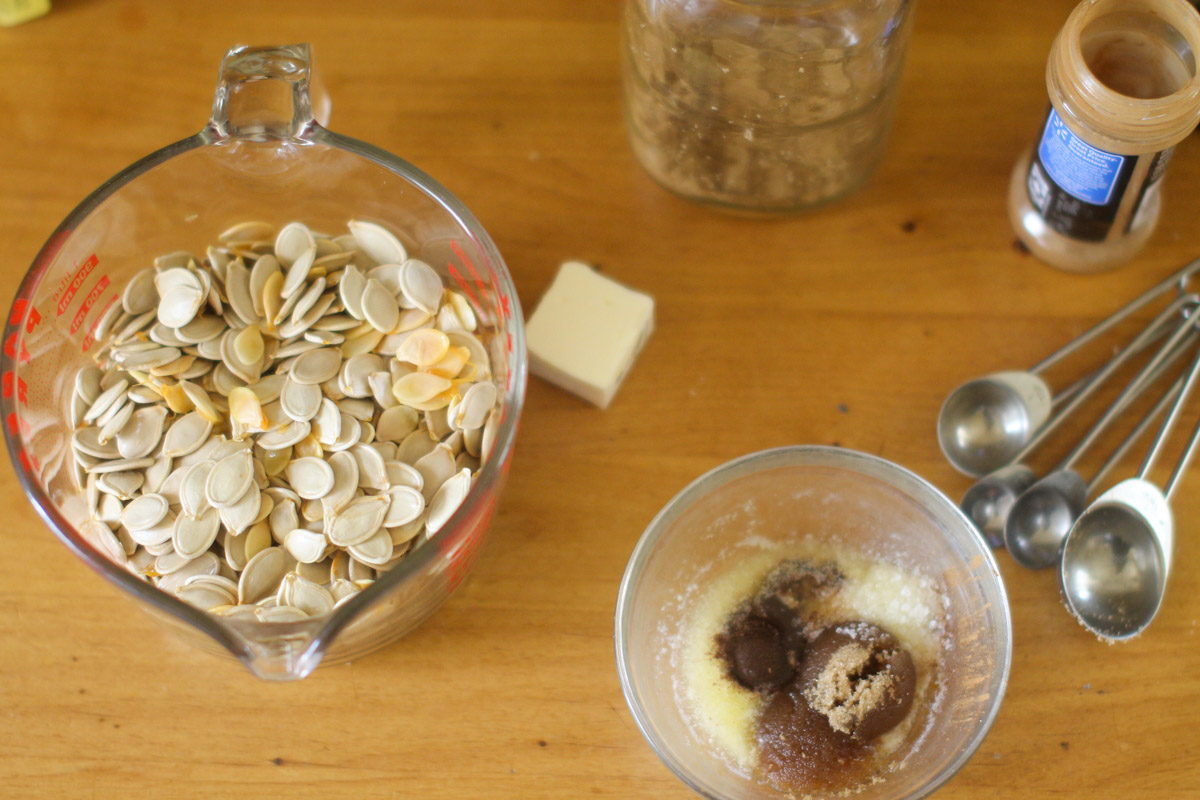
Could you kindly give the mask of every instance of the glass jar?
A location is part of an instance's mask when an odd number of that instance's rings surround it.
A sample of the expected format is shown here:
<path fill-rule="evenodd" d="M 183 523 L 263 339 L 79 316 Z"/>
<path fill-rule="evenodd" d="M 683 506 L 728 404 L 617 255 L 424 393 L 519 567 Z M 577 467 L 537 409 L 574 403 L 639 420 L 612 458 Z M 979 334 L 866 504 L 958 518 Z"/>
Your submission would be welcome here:
<path fill-rule="evenodd" d="M 1175 145 L 1195 129 L 1200 117 L 1200 77 L 1196 71 L 1200 44 L 1200 15 L 1184 0 L 1086 0 L 1074 9 L 1052 46 L 1045 76 L 1051 107 L 1036 141 L 1018 160 L 1009 185 L 1009 216 L 1019 237 L 1038 258 L 1055 267 L 1074 272 L 1092 272 L 1115 267 L 1131 259 L 1145 245 L 1159 218 L 1162 179 Z"/>
<path fill-rule="evenodd" d="M 626 0 L 623 24 L 625 109 L 629 136 L 635 156 L 651 177 L 665 188 L 688 199 L 743 211 L 777 213 L 813 208 L 849 195 L 866 181 L 880 160 L 895 107 L 896 89 L 911 28 L 912 0 Z"/>

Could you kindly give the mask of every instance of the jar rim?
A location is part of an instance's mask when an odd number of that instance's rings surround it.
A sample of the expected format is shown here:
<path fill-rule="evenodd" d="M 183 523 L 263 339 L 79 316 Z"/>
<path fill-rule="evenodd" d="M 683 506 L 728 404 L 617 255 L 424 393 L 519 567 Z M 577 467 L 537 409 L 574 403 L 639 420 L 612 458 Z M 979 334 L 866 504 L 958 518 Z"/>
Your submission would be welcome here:
<path fill-rule="evenodd" d="M 1169 148 L 1189 134 L 1200 121 L 1200 17 L 1185 0 L 1085 0 L 1071 14 L 1053 44 L 1047 67 L 1047 86 L 1052 102 L 1065 117 L 1086 128 L 1092 135 L 1084 138 L 1103 140 L 1095 143 L 1117 151 L 1151 152 Z M 1088 28 L 1099 20 L 1119 14 L 1143 15 L 1162 24 L 1175 33 L 1191 53 L 1190 75 L 1184 84 L 1171 93 L 1156 97 L 1141 98 L 1122 93 L 1108 85 L 1092 69 L 1083 54 L 1083 37 Z"/>

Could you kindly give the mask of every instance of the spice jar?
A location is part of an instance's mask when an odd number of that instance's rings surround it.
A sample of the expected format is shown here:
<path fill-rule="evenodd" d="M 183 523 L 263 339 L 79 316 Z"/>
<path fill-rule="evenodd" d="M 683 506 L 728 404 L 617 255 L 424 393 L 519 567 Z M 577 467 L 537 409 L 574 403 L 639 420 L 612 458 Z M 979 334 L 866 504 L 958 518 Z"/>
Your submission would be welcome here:
<path fill-rule="evenodd" d="M 787 212 L 819 206 L 846 196 L 865 182 L 880 160 L 894 111 L 898 79 L 911 26 L 912 0 L 626 0 L 623 24 L 625 109 L 629 137 L 635 156 L 651 177 L 668 190 L 697 201 L 749 212 Z"/>
<path fill-rule="evenodd" d="M 1009 186 L 1009 213 L 1018 236 L 1038 258 L 1058 268 L 1080 273 L 1116 267 L 1132 258 L 1146 242 L 1159 219 L 1162 180 L 1175 145 L 1195 129 L 1200 117 L 1200 78 L 1196 72 L 1200 52 L 1200 14 L 1184 0 L 1086 0 L 1074 9 L 1052 45 L 1045 76 L 1051 106 L 1037 140 L 1018 160 Z"/>

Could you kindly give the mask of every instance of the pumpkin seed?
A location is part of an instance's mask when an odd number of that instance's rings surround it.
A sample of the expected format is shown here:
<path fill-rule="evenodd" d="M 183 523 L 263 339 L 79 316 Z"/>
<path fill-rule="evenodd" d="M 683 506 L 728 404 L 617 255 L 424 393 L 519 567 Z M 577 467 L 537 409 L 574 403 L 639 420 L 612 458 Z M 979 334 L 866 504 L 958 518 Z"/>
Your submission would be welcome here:
<path fill-rule="evenodd" d="M 323 559 L 328 542 L 323 534 L 314 532 L 301 528 L 296 528 L 287 533 L 284 542 L 284 549 L 301 563 L 315 563 Z"/>
<path fill-rule="evenodd" d="M 383 524 L 389 528 L 404 526 L 421 517 L 426 507 L 425 500 L 418 489 L 408 486 L 394 486 L 387 493 L 389 504 Z"/>
<path fill-rule="evenodd" d="M 253 482 L 253 459 L 249 450 L 243 450 L 227 456 L 214 464 L 205 482 L 205 496 L 209 504 L 217 508 L 232 506 L 244 496 Z"/>
<path fill-rule="evenodd" d="M 436 533 L 457 509 L 464 500 L 469 492 L 471 484 L 471 474 L 469 470 L 463 469 L 450 478 L 445 480 L 429 501 L 426 526 L 430 534 Z"/>
<path fill-rule="evenodd" d="M 342 357 L 338 350 L 331 348 L 319 348 L 300 355 L 292 365 L 290 372 L 291 379 L 299 383 L 311 385 L 321 384 L 337 376 L 342 366 Z"/>
<path fill-rule="evenodd" d="M 280 228 L 252 220 L 224 230 L 199 264 L 189 252 L 166 253 L 133 277 L 97 322 L 95 363 L 76 372 L 68 401 L 73 423 L 71 470 L 92 512 L 86 531 L 101 550 L 131 571 L 192 605 L 229 618 L 292 621 L 328 613 L 391 568 L 449 518 L 470 489 L 472 475 L 496 439 L 499 393 L 491 380 L 489 353 L 477 335 L 478 314 L 461 294 L 446 290 L 434 269 L 408 255 L 399 238 L 378 223 L 351 220 L 346 236 L 319 235 L 298 221 Z"/>
<path fill-rule="evenodd" d="M 400 287 L 403 295 L 412 305 L 432 315 L 437 312 L 443 295 L 443 286 L 440 276 L 425 262 L 415 259 L 409 259 L 404 263 L 400 278 Z"/>
<path fill-rule="evenodd" d="M 334 474 L 332 469 L 326 461 L 316 457 L 303 457 L 291 461 L 285 469 L 289 483 L 300 497 L 306 499 L 319 499 L 329 492 L 334 486 Z"/>
<path fill-rule="evenodd" d="M 220 525 L 220 520 L 217 509 L 209 508 L 202 515 L 195 517 L 183 513 L 177 516 L 172 537 L 172 542 L 175 552 L 183 558 L 196 558 L 206 553 L 216 540 Z"/>
<path fill-rule="evenodd" d="M 334 517 L 332 523 L 327 529 L 328 540 L 338 546 L 347 547 L 367 541 L 382 527 L 390 504 L 390 499 L 385 495 L 374 495 L 360 498 L 351 502 L 345 509 Z"/>
<path fill-rule="evenodd" d="M 359 249 L 363 250 L 376 264 L 401 263 L 407 259 L 407 252 L 396 236 L 379 224 L 358 220 L 351 220 L 347 225 Z"/>
<path fill-rule="evenodd" d="M 150 493 L 140 495 L 129 503 L 122 511 L 120 517 L 121 524 L 130 531 L 143 531 L 157 526 L 167 515 L 169 511 L 169 505 L 165 498 L 157 494 Z"/>
<path fill-rule="evenodd" d="M 307 226 L 300 222 L 293 222 L 284 226 L 279 232 L 274 244 L 274 251 L 279 263 L 285 267 L 289 267 L 306 252 L 312 248 L 315 253 L 316 244 L 312 233 Z"/>
<path fill-rule="evenodd" d="M 277 591 L 279 584 L 287 570 L 285 550 L 277 547 L 269 547 L 258 553 L 248 561 L 239 578 L 237 599 L 240 604 L 253 603 Z"/>

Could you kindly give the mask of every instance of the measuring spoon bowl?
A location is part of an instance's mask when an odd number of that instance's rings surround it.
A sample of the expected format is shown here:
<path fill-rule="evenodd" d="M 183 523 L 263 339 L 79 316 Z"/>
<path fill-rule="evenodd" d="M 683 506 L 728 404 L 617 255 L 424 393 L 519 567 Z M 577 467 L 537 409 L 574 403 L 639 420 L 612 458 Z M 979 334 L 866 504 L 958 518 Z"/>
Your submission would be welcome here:
<path fill-rule="evenodd" d="M 960 508 L 972 522 L 979 533 L 992 548 L 998 548 L 1004 545 L 1004 536 L 1006 521 L 1017 498 L 1037 481 L 1036 473 L 1024 464 L 1013 464 L 994 471 L 983 478 L 967 490 L 960 503 Z"/>
<path fill-rule="evenodd" d="M 1041 479 L 1020 495 L 1012 505 L 1004 527 L 1004 544 L 1014 559 L 1025 568 L 1041 569 L 1053 566 L 1058 561 L 1062 545 L 1074 523 L 1086 506 L 1087 484 L 1075 470 L 1066 469 L 1054 472 Z"/>
<path fill-rule="evenodd" d="M 1171 565 L 1171 547 L 1174 531 L 1170 507 L 1159 488 L 1140 478 L 1128 478 L 1102 494 L 1076 521 L 1063 545 L 1062 560 L 1059 575 L 1067 607 L 1075 617 L 1100 638 L 1119 641 L 1133 638 L 1147 628 L 1161 605 Z"/>
<path fill-rule="evenodd" d="M 1181 295 L 1159 313 L 1146 329 L 1100 369 L 1081 383 L 1055 398 L 1047 385 L 1038 375 L 1048 364 L 1109 327 L 1116 320 L 1151 294 L 1140 299 L 1030 370 L 1001 372 L 970 381 L 950 393 L 940 410 L 937 427 L 939 446 L 952 466 L 970 476 L 979 477 L 1010 463 L 1018 462 L 1067 417 L 1130 358 L 1166 334 L 1179 314 L 1200 303 L 1200 296 Z M 1062 401 L 1069 392 L 1070 397 L 1061 408 L 1055 409 L 1056 401 Z"/>
<path fill-rule="evenodd" d="M 1029 440 L 1032 434 L 1049 416 L 1052 406 L 1051 390 L 1043 380 L 1033 373 L 1022 371 L 1006 371 L 968 381 L 952 391 L 941 407 L 937 427 L 937 438 L 943 453 L 954 468 L 973 477 L 983 476 L 1013 460 Z"/>
<path fill-rule="evenodd" d="M 1148 388 L 1156 378 L 1190 347 L 1191 323 L 1186 323 L 1150 361 L 1057 468 L 1035 483 L 1017 498 L 1009 511 L 1004 530 L 1005 546 L 1018 563 L 1030 569 L 1048 568 L 1058 562 L 1062 545 L 1076 520 L 1086 506 L 1088 494 L 1093 485 L 1085 481 L 1073 467 L 1076 460 L 1123 410 Z M 1180 376 L 1114 451 L 1092 480 L 1096 484 L 1145 431 L 1164 408 L 1178 397 L 1186 377 Z"/>

